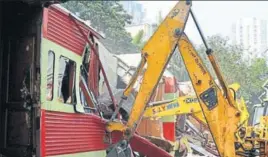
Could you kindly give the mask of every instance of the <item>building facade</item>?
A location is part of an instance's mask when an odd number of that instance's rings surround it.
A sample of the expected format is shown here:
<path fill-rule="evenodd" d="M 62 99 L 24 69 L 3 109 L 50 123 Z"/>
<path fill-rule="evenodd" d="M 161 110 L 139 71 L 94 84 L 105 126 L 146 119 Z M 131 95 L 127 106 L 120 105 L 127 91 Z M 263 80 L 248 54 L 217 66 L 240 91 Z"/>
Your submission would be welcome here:
<path fill-rule="evenodd" d="M 125 9 L 128 14 L 132 16 L 132 21 L 131 25 L 136 25 L 142 23 L 145 16 L 145 11 L 142 5 L 142 4 L 139 3 L 135 1 L 120 1 L 120 5 L 121 3 L 124 9 Z"/>
<path fill-rule="evenodd" d="M 233 44 L 240 45 L 244 50 L 247 57 L 251 57 L 255 56 L 256 57 L 260 57 L 267 48 L 267 21 L 254 18 L 242 18 L 232 24 L 232 40 Z"/>

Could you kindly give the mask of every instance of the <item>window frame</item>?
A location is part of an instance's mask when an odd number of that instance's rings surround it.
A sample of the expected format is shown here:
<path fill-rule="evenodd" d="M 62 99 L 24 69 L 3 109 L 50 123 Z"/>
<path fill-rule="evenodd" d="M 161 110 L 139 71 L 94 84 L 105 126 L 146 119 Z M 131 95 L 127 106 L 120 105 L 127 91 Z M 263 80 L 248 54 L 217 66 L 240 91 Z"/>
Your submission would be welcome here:
<path fill-rule="evenodd" d="M 55 89 L 54 90 L 55 76 L 55 59 L 56 61 L 55 52 L 53 50 L 49 50 L 48 53 L 47 64 L 49 61 L 49 54 L 50 52 L 53 56 L 52 71 L 52 90 L 51 99 L 49 99 L 51 100 L 47 99 L 47 89 L 48 91 L 47 86 L 46 89 L 46 99 L 47 101 L 53 101 L 54 97 L 54 93 Z M 46 86 L 48 85 L 48 70 L 45 72 L 47 73 L 46 78 Z"/>
<path fill-rule="evenodd" d="M 64 56 L 65 55 L 60 55 L 58 61 L 59 61 L 58 72 L 57 78 L 58 76 L 57 95 L 58 101 L 61 103 L 69 105 L 76 105 L 77 103 L 76 86 L 76 81 L 77 77 L 76 79 L 77 67 L 77 63 L 73 60 L 68 57 Z M 65 58 L 70 61 L 74 63 L 73 66 L 74 66 L 73 71 L 74 69 L 73 80 L 72 78 L 73 84 L 70 90 L 71 90 L 71 95 L 69 95 L 68 99 L 67 98 L 66 102 L 62 101 L 59 100 L 59 99 L 63 98 L 59 95 L 59 92 L 62 92 L 59 86 L 59 80 L 60 82 L 59 78 L 60 66 L 60 62 L 61 58 Z M 67 102 L 68 100 L 70 96 L 71 98 L 71 102 L 69 103 Z M 70 85 L 70 81 L 69 79 L 68 86 Z M 62 84 L 62 79 L 61 82 Z"/>

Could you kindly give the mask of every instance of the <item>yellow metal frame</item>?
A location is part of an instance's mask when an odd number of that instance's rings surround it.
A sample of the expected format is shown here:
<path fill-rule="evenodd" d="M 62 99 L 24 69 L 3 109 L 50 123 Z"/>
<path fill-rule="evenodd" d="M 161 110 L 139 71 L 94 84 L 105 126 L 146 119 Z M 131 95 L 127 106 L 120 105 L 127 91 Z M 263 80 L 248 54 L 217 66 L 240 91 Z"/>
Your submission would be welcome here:
<path fill-rule="evenodd" d="M 200 120 L 204 124 L 206 124 L 206 121 L 202 113 L 198 100 L 195 96 L 182 96 L 184 97 L 179 97 L 176 99 L 171 101 L 171 102 L 159 104 L 156 106 L 151 106 L 147 107 L 145 111 L 143 116 L 146 117 L 150 117 L 154 118 L 168 116 L 175 115 L 188 114 L 192 114 Z"/>
<path fill-rule="evenodd" d="M 236 133 L 240 119 L 240 113 L 238 109 L 233 106 L 237 106 L 236 103 L 232 97 L 228 98 L 232 101 L 228 101 L 224 96 L 220 89 L 217 85 L 201 59 L 186 35 L 185 33 L 181 38 L 178 43 L 179 47 L 179 51 L 183 59 L 184 63 L 189 75 L 194 88 L 196 94 L 198 98 L 209 128 L 212 134 L 214 141 L 216 144 L 220 156 L 229 157 L 235 157 L 235 149 L 234 145 L 235 141 L 235 137 L 234 134 Z M 208 90 L 213 91 L 210 93 L 206 93 Z M 202 96 L 204 92 L 204 99 Z M 212 56 L 210 59 L 213 60 Z M 230 102 L 233 104 L 228 104 Z M 214 63 L 216 63 L 214 59 Z"/>

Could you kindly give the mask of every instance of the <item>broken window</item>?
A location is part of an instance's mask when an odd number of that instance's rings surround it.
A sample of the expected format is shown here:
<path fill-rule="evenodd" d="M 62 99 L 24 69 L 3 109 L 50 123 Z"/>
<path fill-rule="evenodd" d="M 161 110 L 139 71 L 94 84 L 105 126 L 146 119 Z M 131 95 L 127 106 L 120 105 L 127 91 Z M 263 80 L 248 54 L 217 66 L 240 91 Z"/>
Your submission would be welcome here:
<path fill-rule="evenodd" d="M 61 56 L 59 60 L 59 71 L 58 80 L 59 86 L 58 92 L 59 100 L 64 103 L 70 104 L 75 103 L 76 99 L 75 94 L 75 85 L 76 63 L 73 61 L 65 57 Z"/>
<path fill-rule="evenodd" d="M 47 88 L 46 99 L 50 101 L 53 99 L 53 94 L 54 78 L 54 69 L 55 55 L 53 51 L 49 51 L 48 54 L 48 60 L 47 64 L 48 62 L 47 69 Z"/>
<path fill-rule="evenodd" d="M 89 105 L 87 104 L 85 96 L 81 88 L 82 87 L 79 88 L 80 96 L 81 104 L 86 107 Z"/>
<path fill-rule="evenodd" d="M 84 65 L 89 64 L 90 56 L 90 48 L 87 46 L 85 49 L 85 50 L 83 58 L 83 64 L 86 64 Z"/>
<path fill-rule="evenodd" d="M 90 49 L 87 45 L 86 47 L 83 55 L 83 60 L 82 64 L 80 68 L 81 76 L 84 81 L 85 84 L 86 83 L 87 85 L 88 77 L 88 73 L 90 57 Z M 81 85 L 79 89 L 80 91 L 80 97 L 81 103 L 85 106 L 87 106 L 86 99 L 84 94 L 81 88 Z M 81 79 L 79 80 L 82 81 L 83 84 L 83 81 Z"/>
<path fill-rule="evenodd" d="M 87 46 L 85 50 L 83 58 L 83 62 L 80 68 L 81 68 L 81 74 L 84 78 L 87 83 L 89 82 L 87 82 L 88 80 L 88 73 L 89 69 L 90 55 L 90 48 Z"/>

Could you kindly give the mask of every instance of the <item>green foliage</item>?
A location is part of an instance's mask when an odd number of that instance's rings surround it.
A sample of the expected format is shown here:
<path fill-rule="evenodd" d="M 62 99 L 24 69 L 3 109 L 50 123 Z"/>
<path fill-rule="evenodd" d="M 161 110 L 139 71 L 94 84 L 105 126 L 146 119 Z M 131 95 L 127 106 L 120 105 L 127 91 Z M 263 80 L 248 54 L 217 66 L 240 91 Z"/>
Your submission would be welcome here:
<path fill-rule="evenodd" d="M 140 49 L 142 49 L 144 46 L 146 42 L 142 40 L 144 35 L 144 31 L 142 30 L 141 30 L 133 37 L 132 41 L 132 45 L 133 44 L 139 48 Z"/>
<path fill-rule="evenodd" d="M 224 77 L 228 84 L 231 84 L 237 82 L 241 85 L 241 89 L 239 94 L 243 96 L 247 100 L 252 101 L 256 100 L 256 96 L 260 93 L 261 89 L 262 91 L 261 87 L 265 80 L 264 74 L 268 74 L 268 67 L 264 58 L 251 58 L 251 60 L 246 60 L 243 55 L 244 55 L 243 50 L 239 47 L 233 45 L 227 44 L 228 40 L 223 38 L 219 36 L 213 36 L 208 39 L 208 43 L 214 52 L 214 54 L 219 64 Z M 209 70 L 209 71 L 213 71 L 211 66 L 205 53 L 205 48 L 202 46 L 198 48 L 199 55 L 200 54 Z M 212 76 L 215 76 L 214 72 Z"/>
<path fill-rule="evenodd" d="M 252 64 L 249 66 L 250 76 L 249 74 L 249 79 L 252 80 L 249 87 L 252 91 L 254 93 L 259 93 L 260 91 L 260 89 L 259 89 L 264 83 L 268 77 L 268 67 L 264 58 L 256 58 L 252 60 Z"/>
<path fill-rule="evenodd" d="M 126 24 L 130 24 L 132 17 L 126 13 L 121 4 L 117 1 L 70 1 L 63 4 L 63 6 L 80 17 L 81 19 L 90 21 L 92 27 L 101 32 L 105 34 L 106 38 L 103 42 L 111 51 L 113 53 L 123 53 L 135 51 L 136 53 L 137 49 L 131 44 L 131 38 L 130 34 L 126 32 L 125 28 L 124 28 Z"/>

